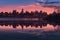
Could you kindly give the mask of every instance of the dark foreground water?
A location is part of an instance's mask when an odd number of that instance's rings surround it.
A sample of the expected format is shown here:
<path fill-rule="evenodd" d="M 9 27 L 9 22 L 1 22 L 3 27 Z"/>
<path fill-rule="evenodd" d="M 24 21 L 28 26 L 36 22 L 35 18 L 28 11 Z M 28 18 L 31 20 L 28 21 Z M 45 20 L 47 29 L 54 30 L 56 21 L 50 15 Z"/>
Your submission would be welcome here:
<path fill-rule="evenodd" d="M 32 26 L 33 27 L 30 26 L 26 27 L 25 25 L 22 30 L 22 27 L 20 25 L 15 28 L 12 27 L 12 25 L 4 26 L 6 25 L 0 26 L 0 40 L 60 40 L 60 26 L 58 25 L 57 25 L 54 27 L 53 25 L 47 24 L 47 26 L 43 26 L 41 29 L 39 25 L 38 27 Z"/>
<path fill-rule="evenodd" d="M 14 33 L 7 33 L 7 32 L 6 33 L 0 33 L 0 40 L 60 40 L 60 35 L 59 34 L 60 34 L 60 32 L 57 33 L 56 32 L 51 32 L 46 34 L 40 34 L 41 35 L 27 34 L 27 33 L 16 33 L 15 31 Z M 50 34 L 50 33 L 52 33 Z"/>

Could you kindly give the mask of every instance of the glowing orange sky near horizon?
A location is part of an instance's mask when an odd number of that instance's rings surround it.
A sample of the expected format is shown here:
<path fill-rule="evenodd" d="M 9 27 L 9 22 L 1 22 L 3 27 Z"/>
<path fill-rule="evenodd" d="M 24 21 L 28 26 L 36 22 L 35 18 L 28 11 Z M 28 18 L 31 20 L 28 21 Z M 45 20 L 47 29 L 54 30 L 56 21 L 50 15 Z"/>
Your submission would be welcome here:
<path fill-rule="evenodd" d="M 40 5 L 33 4 L 31 5 L 19 6 L 10 6 L 4 7 L 0 7 L 0 12 L 3 12 L 1 11 L 6 12 L 12 12 L 12 10 L 17 10 L 19 13 L 23 7 L 24 11 L 29 11 L 29 12 L 38 10 L 36 11 L 42 11 L 40 10 L 47 12 L 49 14 L 53 12 L 54 10 L 54 8 L 44 7 L 43 7 Z"/>

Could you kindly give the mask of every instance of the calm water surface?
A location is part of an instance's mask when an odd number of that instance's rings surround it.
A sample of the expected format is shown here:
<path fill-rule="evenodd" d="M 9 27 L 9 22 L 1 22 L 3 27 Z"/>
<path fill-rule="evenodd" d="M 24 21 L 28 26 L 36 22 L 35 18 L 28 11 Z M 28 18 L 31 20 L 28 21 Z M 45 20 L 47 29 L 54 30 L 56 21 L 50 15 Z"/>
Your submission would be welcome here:
<path fill-rule="evenodd" d="M 25 26 L 24 25 L 22 30 L 22 27 L 20 25 L 15 28 L 14 29 L 12 25 L 4 26 L 6 25 L 1 26 L 0 24 L 0 40 L 60 40 L 60 26 L 58 25 L 54 26 L 49 24 L 46 25 L 48 26 L 43 26 L 42 29 L 39 25 L 38 27 L 32 26 L 31 28 L 31 25 L 27 27 Z"/>

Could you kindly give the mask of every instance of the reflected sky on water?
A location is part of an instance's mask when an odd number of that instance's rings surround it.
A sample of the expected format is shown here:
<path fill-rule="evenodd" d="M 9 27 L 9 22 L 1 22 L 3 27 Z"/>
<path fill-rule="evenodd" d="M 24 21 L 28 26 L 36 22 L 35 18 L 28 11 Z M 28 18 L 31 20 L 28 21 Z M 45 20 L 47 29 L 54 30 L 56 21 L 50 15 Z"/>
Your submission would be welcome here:
<path fill-rule="evenodd" d="M 0 39 L 2 40 L 6 40 L 4 39 L 9 40 L 41 40 L 39 39 L 44 40 L 48 40 L 46 39 L 51 40 L 49 39 L 53 40 L 57 40 L 60 39 L 59 36 L 60 38 L 60 26 L 56 25 L 55 28 L 53 25 L 47 24 L 47 26 L 43 26 L 42 29 L 39 25 L 38 27 L 33 26 L 31 27 L 32 26 L 25 27 L 27 26 L 23 26 L 23 30 L 22 28 L 19 24 L 19 26 L 15 26 L 17 27 L 15 28 L 14 29 L 12 25 L 4 26 L 6 25 L 1 26 L 0 24 Z"/>
<path fill-rule="evenodd" d="M 47 26 L 43 26 L 41 29 L 40 26 L 36 27 L 34 26 L 30 27 L 32 26 L 25 27 L 27 26 L 23 26 L 23 30 L 22 27 L 20 25 L 15 28 L 14 29 L 12 25 L 4 26 L 6 25 L 1 26 L 0 24 L 0 32 L 13 32 L 26 33 L 37 33 L 47 31 L 58 31 L 56 30 L 60 31 L 60 26 L 56 25 L 55 28 L 53 25 L 47 24 Z"/>

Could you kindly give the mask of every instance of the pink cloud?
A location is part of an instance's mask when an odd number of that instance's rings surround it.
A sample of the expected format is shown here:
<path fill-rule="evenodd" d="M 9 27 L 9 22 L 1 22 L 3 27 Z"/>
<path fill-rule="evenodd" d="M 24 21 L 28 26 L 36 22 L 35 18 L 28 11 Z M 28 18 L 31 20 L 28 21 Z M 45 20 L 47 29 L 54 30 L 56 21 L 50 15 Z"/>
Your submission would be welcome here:
<path fill-rule="evenodd" d="M 19 13 L 23 7 L 24 11 L 29 11 L 29 12 L 33 11 L 37 11 L 35 10 L 40 11 L 41 10 L 47 12 L 48 13 L 52 13 L 54 10 L 54 8 L 44 7 L 40 6 L 42 5 L 33 4 L 31 5 L 19 6 L 10 6 L 4 7 L 0 7 L 0 12 L 3 12 L 1 11 L 6 12 L 12 12 L 12 10 L 17 10 Z"/>

